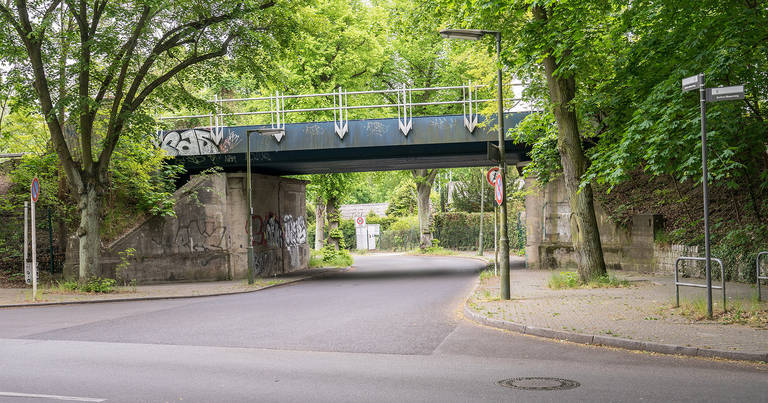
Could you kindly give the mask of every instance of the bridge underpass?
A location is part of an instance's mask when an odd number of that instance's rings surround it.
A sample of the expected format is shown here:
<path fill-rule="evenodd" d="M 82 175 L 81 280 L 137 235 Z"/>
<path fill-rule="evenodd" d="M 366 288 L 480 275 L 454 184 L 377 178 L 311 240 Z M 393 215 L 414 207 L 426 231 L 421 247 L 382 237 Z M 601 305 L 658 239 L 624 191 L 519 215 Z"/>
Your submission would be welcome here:
<path fill-rule="evenodd" d="M 180 280 L 203 280 L 245 277 L 248 216 L 254 227 L 253 245 L 260 276 L 269 276 L 306 268 L 309 258 L 306 217 L 305 182 L 282 177 L 278 175 L 482 166 L 495 165 L 488 157 L 498 140 L 496 117 L 492 116 L 487 122 L 478 112 L 478 103 L 496 101 L 475 99 L 477 86 L 354 92 L 349 93 L 262 97 L 243 100 L 248 102 L 269 100 L 269 111 L 234 112 L 219 110 L 221 102 L 242 100 L 216 100 L 214 114 L 171 117 L 190 127 L 188 119 L 209 119 L 209 126 L 177 129 L 158 133 L 157 144 L 185 166 L 190 177 L 211 167 L 223 167 L 224 173 L 196 177 L 176 192 L 175 217 L 151 217 L 111 244 L 103 254 L 101 276 L 114 278 L 120 251 L 133 248 L 142 259 L 131 267 L 130 277 L 144 283 Z M 411 103 L 412 91 L 458 90 L 464 97 L 459 100 L 442 100 L 420 103 Z M 333 96 L 334 107 L 285 109 L 285 99 Z M 413 116 L 413 108 L 434 105 L 449 105 L 463 104 L 463 115 Z M 348 120 L 349 111 L 368 108 L 396 108 L 397 118 Z M 397 104 L 347 104 L 348 94 L 368 96 L 381 93 L 396 95 Z M 308 112 L 333 112 L 333 121 L 286 123 L 286 114 Z M 246 183 L 247 137 L 250 141 L 252 169 L 257 173 L 252 180 L 254 208 L 249 214 L 247 207 Z M 527 148 L 506 141 L 506 162 L 512 164 L 527 159 Z M 232 125 L 233 116 L 257 117 L 270 114 L 270 124 Z M 505 129 L 513 128 L 525 117 L 523 112 L 511 112 L 504 115 Z M 76 255 L 67 258 L 65 269 L 76 267 Z"/>

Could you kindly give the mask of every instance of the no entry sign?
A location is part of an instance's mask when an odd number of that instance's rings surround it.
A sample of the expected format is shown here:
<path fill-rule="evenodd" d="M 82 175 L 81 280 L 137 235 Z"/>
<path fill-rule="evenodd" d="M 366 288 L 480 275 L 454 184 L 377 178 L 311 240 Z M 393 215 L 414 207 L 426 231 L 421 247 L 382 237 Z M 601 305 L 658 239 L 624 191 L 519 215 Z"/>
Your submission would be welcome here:
<path fill-rule="evenodd" d="M 364 217 L 360 216 L 355 218 L 355 223 L 356 227 L 360 227 L 364 226 L 366 222 Z"/>
<path fill-rule="evenodd" d="M 35 177 L 32 182 L 30 188 L 30 190 L 31 198 L 33 202 L 37 202 L 39 197 L 40 190 L 40 186 L 38 178 Z"/>

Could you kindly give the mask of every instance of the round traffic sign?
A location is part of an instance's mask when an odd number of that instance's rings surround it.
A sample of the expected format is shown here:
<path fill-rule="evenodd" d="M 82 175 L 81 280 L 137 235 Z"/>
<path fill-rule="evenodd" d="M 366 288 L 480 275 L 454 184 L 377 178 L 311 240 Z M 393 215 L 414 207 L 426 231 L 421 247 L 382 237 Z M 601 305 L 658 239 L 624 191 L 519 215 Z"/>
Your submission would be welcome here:
<path fill-rule="evenodd" d="M 31 198 L 33 202 L 37 202 L 39 197 L 40 190 L 39 179 L 35 177 L 32 182 L 30 188 L 30 190 Z"/>
<path fill-rule="evenodd" d="M 362 217 L 357 217 L 356 219 L 356 223 L 359 225 L 363 225 L 365 223 L 365 219 Z"/>
<path fill-rule="evenodd" d="M 500 172 L 498 167 L 493 167 L 487 172 L 486 177 L 487 180 L 490 185 L 495 186 L 496 180 L 500 174 Z"/>

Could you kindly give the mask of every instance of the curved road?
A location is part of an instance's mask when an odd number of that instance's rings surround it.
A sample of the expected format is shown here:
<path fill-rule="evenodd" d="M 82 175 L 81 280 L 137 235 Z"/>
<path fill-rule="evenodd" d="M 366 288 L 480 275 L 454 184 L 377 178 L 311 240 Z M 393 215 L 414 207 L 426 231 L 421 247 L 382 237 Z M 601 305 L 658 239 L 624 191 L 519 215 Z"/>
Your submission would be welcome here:
<path fill-rule="evenodd" d="M 188 299 L 8 309 L 0 310 L 0 401 L 50 402 L 53 396 L 78 398 L 82 401 L 297 401 L 436 401 L 767 401 L 768 373 L 765 366 L 665 356 L 577 345 L 525 336 L 479 326 L 462 319 L 461 308 L 484 264 L 472 259 L 373 255 L 357 257 L 354 270 L 248 294 Z M 517 377 L 552 377 L 576 380 L 582 386 L 569 390 L 528 391 L 498 386 L 498 380 Z"/>

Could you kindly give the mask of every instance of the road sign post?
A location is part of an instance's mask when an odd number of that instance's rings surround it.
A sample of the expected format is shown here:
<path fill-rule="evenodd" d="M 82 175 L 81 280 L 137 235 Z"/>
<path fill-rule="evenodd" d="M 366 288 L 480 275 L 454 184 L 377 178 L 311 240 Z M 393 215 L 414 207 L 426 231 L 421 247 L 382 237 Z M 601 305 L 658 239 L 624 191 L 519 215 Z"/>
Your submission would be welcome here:
<path fill-rule="evenodd" d="M 711 257 L 709 223 L 708 167 L 707 131 L 706 128 L 706 103 L 720 101 L 744 99 L 744 90 L 743 85 L 713 88 L 705 88 L 705 77 L 703 73 L 698 75 L 685 78 L 681 81 L 683 92 L 699 89 L 700 99 L 702 158 L 702 183 L 704 216 L 705 238 L 705 270 L 707 294 L 707 309 L 709 318 L 713 317 L 712 296 Z"/>
<path fill-rule="evenodd" d="M 32 182 L 30 187 L 31 209 L 31 215 L 30 213 L 31 221 L 31 257 L 32 261 L 31 266 L 33 291 L 31 300 L 36 301 L 36 296 L 38 275 L 37 270 L 36 243 L 36 223 L 35 214 L 36 210 L 35 205 L 39 197 L 40 191 L 39 179 L 35 177 Z"/>
<path fill-rule="evenodd" d="M 23 262 L 23 268 L 25 276 L 25 280 L 26 284 L 31 284 L 32 280 L 32 275 L 30 266 L 29 261 L 29 248 L 28 250 L 29 241 L 28 233 L 29 227 L 29 202 L 25 200 L 24 205 L 24 226 L 23 233 L 24 231 Z"/>

